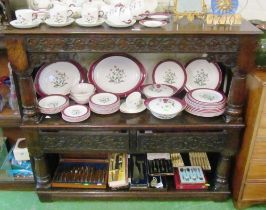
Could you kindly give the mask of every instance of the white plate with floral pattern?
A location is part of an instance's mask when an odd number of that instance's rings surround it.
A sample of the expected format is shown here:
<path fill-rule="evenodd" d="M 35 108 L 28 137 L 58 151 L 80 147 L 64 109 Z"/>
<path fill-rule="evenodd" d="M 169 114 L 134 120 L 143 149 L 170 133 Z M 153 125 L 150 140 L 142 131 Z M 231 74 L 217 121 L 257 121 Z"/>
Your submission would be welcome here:
<path fill-rule="evenodd" d="M 80 26 L 85 27 L 94 27 L 102 25 L 105 21 L 103 20 L 105 19 L 100 19 L 95 23 L 90 23 L 83 18 L 79 18 L 74 21 Z"/>
<path fill-rule="evenodd" d="M 109 54 L 105 55 L 96 61 L 90 68 L 88 73 L 89 81 L 94 84 L 97 90 L 101 92 L 108 92 L 113 93 L 121 97 L 125 97 L 139 88 L 142 84 L 146 76 L 146 72 L 142 64 L 135 58 L 127 54 L 120 53 L 122 54 Z"/>
<path fill-rule="evenodd" d="M 70 106 L 69 106 L 62 111 L 62 117 L 65 121 L 72 122 L 80 122 L 85 120 L 89 118 L 90 116 L 90 110 L 87 106 L 81 105 L 72 105 Z"/>
<path fill-rule="evenodd" d="M 167 25 L 167 21 L 159 20 L 140 20 L 139 23 L 144 26 L 146 27 L 153 28 L 162 27 L 166 25 Z"/>
<path fill-rule="evenodd" d="M 153 82 L 157 84 L 165 84 L 173 86 L 176 88 L 177 88 L 177 92 L 179 92 L 183 89 L 187 79 L 187 76 L 184 68 L 182 64 L 177 61 L 169 59 L 168 59 L 158 63 L 155 67 L 153 71 Z"/>
<path fill-rule="evenodd" d="M 197 58 L 199 59 L 194 59 L 187 63 L 185 70 L 187 75 L 187 81 L 185 85 L 185 90 L 189 91 L 200 88 L 207 88 L 216 90 L 220 87 L 222 79 L 222 73 L 220 68 L 217 63 L 211 62 L 203 58 Z"/>
<path fill-rule="evenodd" d="M 174 86 L 163 84 L 147 84 L 140 87 L 141 92 L 148 98 L 155 97 L 170 97 L 174 95 L 178 90 Z"/>
<path fill-rule="evenodd" d="M 32 21 L 32 23 L 30 24 L 21 24 L 18 20 L 14 20 L 10 22 L 10 26 L 11 25 L 16 28 L 22 29 L 26 29 L 38 27 L 41 23 L 43 21 L 37 20 Z"/>
<path fill-rule="evenodd" d="M 46 24 L 52 27 L 64 27 L 72 24 L 75 20 L 72 18 L 68 18 L 66 22 L 56 22 L 51 19 L 46 19 L 45 22 Z"/>
<path fill-rule="evenodd" d="M 54 94 L 58 94 L 65 95 L 69 94 L 72 87 L 77 84 L 83 81 L 85 76 L 84 75 L 84 71 L 82 67 L 77 62 L 73 61 L 60 61 L 56 62 L 44 65 L 39 69 L 34 81 L 35 87 L 36 90 L 39 95 L 44 96 Z"/>

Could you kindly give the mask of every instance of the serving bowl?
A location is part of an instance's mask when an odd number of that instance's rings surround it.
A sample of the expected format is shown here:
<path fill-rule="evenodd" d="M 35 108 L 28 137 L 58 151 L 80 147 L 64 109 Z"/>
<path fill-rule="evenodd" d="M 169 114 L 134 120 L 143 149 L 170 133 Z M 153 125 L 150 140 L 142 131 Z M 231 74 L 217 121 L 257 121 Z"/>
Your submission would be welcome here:
<path fill-rule="evenodd" d="M 68 105 L 69 107 L 69 100 L 66 96 L 56 94 L 52 95 L 46 96 L 42 98 L 38 101 L 38 106 L 41 113 L 46 114 L 56 114 L 60 112 L 66 108 Z"/>
<path fill-rule="evenodd" d="M 148 98 L 157 97 L 170 97 L 174 95 L 178 92 L 178 89 L 175 87 L 171 85 L 163 84 L 145 84 L 147 85 L 143 85 L 140 87 L 140 91 Z"/>

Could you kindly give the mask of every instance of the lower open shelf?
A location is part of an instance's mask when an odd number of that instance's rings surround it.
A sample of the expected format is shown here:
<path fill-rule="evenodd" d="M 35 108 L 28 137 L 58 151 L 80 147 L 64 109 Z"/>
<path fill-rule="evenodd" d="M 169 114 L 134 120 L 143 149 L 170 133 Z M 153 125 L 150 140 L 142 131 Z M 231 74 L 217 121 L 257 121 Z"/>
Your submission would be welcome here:
<path fill-rule="evenodd" d="M 222 201 L 227 199 L 231 196 L 229 191 L 219 191 L 219 192 L 208 190 L 179 190 L 157 191 L 120 191 L 98 190 L 71 189 L 61 188 L 63 189 L 57 189 L 37 190 L 37 193 L 41 201 L 46 202 L 58 200 L 69 200 L 86 199 L 113 200 L 111 199 L 131 200 L 138 199 L 136 200 L 147 199 L 166 200 L 187 199 L 201 199 L 218 201 Z"/>

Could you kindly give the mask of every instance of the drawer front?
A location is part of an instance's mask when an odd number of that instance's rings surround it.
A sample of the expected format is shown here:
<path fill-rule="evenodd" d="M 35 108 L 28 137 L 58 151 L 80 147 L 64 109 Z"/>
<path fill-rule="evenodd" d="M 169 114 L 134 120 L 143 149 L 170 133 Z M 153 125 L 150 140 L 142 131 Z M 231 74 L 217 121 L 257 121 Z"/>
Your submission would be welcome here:
<path fill-rule="evenodd" d="M 73 151 L 77 152 L 98 151 L 109 152 L 107 151 L 124 152 L 128 152 L 129 148 L 129 133 L 111 132 L 77 132 L 61 131 L 54 133 L 47 132 L 49 133 L 41 133 L 39 140 L 41 146 L 45 152 L 69 152 Z"/>
<path fill-rule="evenodd" d="M 260 181 L 258 180 L 264 181 L 264 179 L 266 183 L 266 161 L 253 161 L 255 160 L 251 161 L 249 169 L 247 175 L 247 180 L 250 181 Z"/>
<path fill-rule="evenodd" d="M 138 133 L 137 147 L 139 152 L 184 152 L 195 151 L 218 152 L 222 151 L 225 145 L 226 138 L 227 136 L 226 132 L 180 132 L 176 133 Z"/>
<path fill-rule="evenodd" d="M 247 200 L 246 201 L 250 200 L 255 201 L 259 201 L 266 200 L 266 183 L 246 183 L 244 188 L 243 195 L 243 200 Z"/>
<path fill-rule="evenodd" d="M 252 159 L 266 159 L 266 141 L 258 141 L 258 139 L 255 143 L 252 155 Z"/>

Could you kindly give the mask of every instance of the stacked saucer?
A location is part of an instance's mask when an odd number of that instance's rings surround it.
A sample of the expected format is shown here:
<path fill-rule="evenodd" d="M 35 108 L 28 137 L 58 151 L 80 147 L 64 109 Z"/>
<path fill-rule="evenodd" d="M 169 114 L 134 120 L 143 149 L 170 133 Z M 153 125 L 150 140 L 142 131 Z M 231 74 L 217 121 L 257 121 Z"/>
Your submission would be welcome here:
<path fill-rule="evenodd" d="M 89 105 L 91 109 L 94 113 L 106 115 L 106 114 L 110 114 L 114 113 L 118 111 L 120 106 L 120 99 L 117 95 L 110 93 L 104 92 L 102 93 L 97 93 L 91 96 L 90 100 L 89 101 Z"/>
<path fill-rule="evenodd" d="M 60 113 L 62 113 L 62 117 L 65 121 L 72 122 L 81 122 L 89 118 L 90 116 L 90 110 L 87 106 L 81 105 L 72 105 L 67 107 Z"/>
<path fill-rule="evenodd" d="M 202 88 L 200 89 L 195 89 L 191 91 L 188 92 L 184 98 L 187 103 L 187 106 L 185 110 L 191 114 L 198 116 L 205 117 L 215 117 L 223 114 L 225 110 L 226 102 L 226 96 L 221 92 L 211 89 Z"/>

